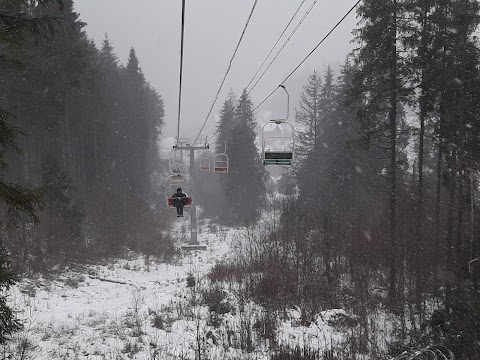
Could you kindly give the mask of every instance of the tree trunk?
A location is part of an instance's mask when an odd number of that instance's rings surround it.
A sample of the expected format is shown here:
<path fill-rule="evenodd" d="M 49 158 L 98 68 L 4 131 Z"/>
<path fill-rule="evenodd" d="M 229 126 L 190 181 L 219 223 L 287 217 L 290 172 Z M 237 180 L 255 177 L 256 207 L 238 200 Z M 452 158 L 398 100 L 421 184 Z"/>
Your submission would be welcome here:
<path fill-rule="evenodd" d="M 453 246 L 453 234 L 455 202 L 456 184 L 456 150 L 451 150 L 451 156 L 453 160 L 453 166 L 450 170 L 449 189 L 449 199 L 447 221 L 447 236 L 446 240 L 447 254 L 447 262 L 446 269 L 449 274 L 453 274 L 454 269 Z M 448 276 L 446 286 L 446 294 L 445 305 L 447 313 L 450 311 L 452 301 L 451 296 L 451 289 L 452 285 L 450 280 L 451 276 Z"/>
<path fill-rule="evenodd" d="M 458 213 L 456 234 L 455 257 L 455 274 L 458 283 L 463 277 L 463 270 L 466 263 L 463 258 L 463 220 L 465 207 L 464 194 L 464 186 L 463 177 L 460 173 L 459 180 L 457 199 Z"/>
<path fill-rule="evenodd" d="M 428 61 L 427 56 L 428 44 L 428 40 L 427 36 L 429 32 L 427 14 L 431 4 L 424 3 L 424 7 L 421 14 L 421 21 L 422 25 L 420 46 L 421 68 L 422 68 L 420 90 L 421 88 L 420 101 L 420 112 L 419 121 L 420 125 L 418 157 L 418 193 L 416 235 L 417 244 L 416 248 L 416 302 L 417 310 L 420 314 L 420 322 L 424 323 L 422 307 L 422 295 L 424 291 L 424 274 L 425 270 L 423 265 L 424 251 L 424 233 L 423 229 L 424 217 L 424 202 L 423 179 L 425 127 L 425 121 L 427 114 L 428 99 L 427 98 L 427 86 L 426 82 Z"/>
<path fill-rule="evenodd" d="M 397 17 L 396 13 L 397 5 L 397 0 L 393 0 L 393 5 L 391 43 L 391 53 L 390 84 L 391 88 L 390 93 L 390 113 L 389 111 L 390 141 L 390 222 L 390 254 L 389 258 L 390 266 L 389 291 L 389 297 L 392 303 L 396 300 L 396 279 L 397 275 L 396 262 L 397 240 L 396 229 L 396 154 L 397 130 L 397 95 L 398 91 L 397 86 L 397 47 L 396 43 L 397 37 Z"/>
<path fill-rule="evenodd" d="M 440 135 L 439 139 L 437 159 L 436 184 L 435 214 L 435 239 L 441 239 L 441 225 L 440 221 L 441 199 L 442 177 L 443 146 L 442 139 Z M 438 297 L 438 290 L 439 286 L 438 279 L 439 254 L 438 253 L 437 246 L 433 246 L 434 276 L 434 292 Z M 442 131 L 442 127 L 443 120 L 442 111 L 440 111 L 440 118 L 439 131 Z"/>

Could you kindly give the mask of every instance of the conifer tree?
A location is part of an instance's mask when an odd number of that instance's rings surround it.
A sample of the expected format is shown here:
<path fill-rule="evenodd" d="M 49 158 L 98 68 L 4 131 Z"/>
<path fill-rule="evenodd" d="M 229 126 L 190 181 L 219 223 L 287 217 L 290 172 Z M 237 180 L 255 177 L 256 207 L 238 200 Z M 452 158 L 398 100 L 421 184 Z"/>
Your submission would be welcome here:
<path fill-rule="evenodd" d="M 297 143 L 296 156 L 300 161 L 306 157 L 310 153 L 316 153 L 317 142 L 319 133 L 320 117 L 320 105 L 319 107 L 321 92 L 321 77 L 315 69 L 312 74 L 310 74 L 306 85 L 304 85 L 300 103 L 300 109 L 296 111 L 296 121 L 304 127 L 304 130 L 297 132 Z"/>
<path fill-rule="evenodd" d="M 232 91 L 230 93 L 227 99 L 224 103 L 220 112 L 220 117 L 218 127 L 218 135 L 216 143 L 216 153 L 223 153 L 225 150 L 225 143 L 227 142 L 231 143 L 233 134 L 232 131 L 233 127 L 236 125 L 235 112 L 235 106 L 237 101 Z"/>
<path fill-rule="evenodd" d="M 320 77 L 315 70 L 310 76 L 302 94 L 300 105 L 301 110 L 297 112 L 297 121 L 305 125 L 306 129 L 298 133 L 300 145 L 300 150 L 299 165 L 297 165 L 297 176 L 299 180 L 300 195 L 305 200 L 313 201 L 315 204 L 320 198 L 322 170 L 331 159 L 332 155 L 325 140 L 330 134 L 327 128 L 331 127 L 335 122 L 333 114 L 336 107 L 335 102 L 335 92 L 333 78 L 333 73 L 329 66 L 325 73 L 323 86 Z"/>
<path fill-rule="evenodd" d="M 355 31 L 358 50 L 353 53 L 357 68 L 354 85 L 351 89 L 351 98 L 357 101 L 362 100 L 364 106 L 362 111 L 357 112 L 366 144 L 386 147 L 389 160 L 388 170 L 390 199 L 389 200 L 389 239 L 390 247 L 388 261 L 390 265 L 389 286 L 389 297 L 392 302 L 396 300 L 397 274 L 397 268 L 396 259 L 398 242 L 397 235 L 397 175 L 398 105 L 405 100 L 408 90 L 403 80 L 407 74 L 407 70 L 400 58 L 400 50 L 397 43 L 405 25 L 403 19 L 399 14 L 403 12 L 404 0 L 369 0 L 362 3 L 358 9 L 358 15 L 361 19 L 361 27 Z"/>
<path fill-rule="evenodd" d="M 225 140 L 227 144 L 227 153 L 229 157 L 229 172 L 222 181 L 228 207 L 234 223 L 245 225 L 251 224 L 258 219 L 265 197 L 265 186 L 264 182 L 266 174 L 261 162 L 260 156 L 256 144 L 256 135 L 255 131 L 256 125 L 252 108 L 252 102 L 244 89 L 232 118 L 233 100 L 232 96 L 225 102 L 222 111 L 222 119 L 220 124 L 219 141 Z M 222 144 L 217 142 L 217 148 L 222 149 Z"/>
<path fill-rule="evenodd" d="M 233 129 L 236 124 L 235 113 L 236 97 L 231 91 L 223 104 L 220 113 L 220 117 L 218 127 L 218 134 L 215 149 L 215 154 L 223 154 L 226 150 L 227 156 L 232 153 L 230 147 L 233 142 Z M 221 174 L 225 176 L 218 175 L 219 179 L 220 187 L 217 192 L 219 193 L 220 200 L 218 209 L 220 212 L 221 217 L 223 221 L 232 221 L 233 217 L 233 210 L 229 203 L 227 204 L 226 196 L 228 193 L 228 184 L 230 181 L 228 174 Z M 215 166 L 213 162 L 211 166 Z"/>
<path fill-rule="evenodd" d="M 35 229 L 34 233 L 38 242 L 43 245 L 39 252 L 43 256 L 39 256 L 38 262 L 42 262 L 46 266 L 42 270 L 48 269 L 47 258 L 55 259 L 53 263 L 60 259 L 65 262 L 74 259 L 76 262 L 79 258 L 79 252 L 83 247 L 82 233 L 81 229 L 84 218 L 84 214 L 79 205 L 69 179 L 67 175 L 63 169 L 59 160 L 53 156 L 50 155 L 45 157 L 42 167 L 42 177 L 45 209 L 40 215 L 39 225 Z"/>
<path fill-rule="evenodd" d="M 17 63 L 18 60 L 3 52 L 14 46 L 22 47 L 27 39 L 34 37 L 41 37 L 54 30 L 54 20 L 50 17 L 36 18 L 22 11 L 33 7 L 46 5 L 52 1 L 44 0 L 37 3 L 21 1 L 13 1 L 1 4 L 0 21 L 0 42 L 2 49 L 2 59 L 7 59 L 6 63 Z M 18 152 L 17 138 L 20 134 L 19 130 L 11 124 L 12 115 L 4 109 L 5 104 L 0 104 L 0 169 L 1 173 L 0 188 L 0 203 L 6 206 L 9 211 L 19 216 L 24 213 L 36 218 L 35 211 L 42 205 L 40 193 L 27 187 L 5 181 L 5 174 L 7 167 L 7 162 L 6 158 L 9 152 Z M 21 325 L 10 307 L 7 305 L 5 296 L 3 293 L 0 297 L 0 343 L 4 343 L 12 333 L 20 329 Z M 0 250 L 0 290 L 6 291 L 15 283 L 5 254 L 5 250 L 2 243 Z M 4 216 L 3 222 L 9 218 Z M 62 4 L 61 0 L 56 2 Z"/>
<path fill-rule="evenodd" d="M 420 308 L 425 269 L 421 269 L 424 258 L 423 252 L 425 247 L 424 240 L 426 236 L 424 229 L 424 222 L 428 220 L 424 215 L 424 201 L 425 197 L 424 180 L 424 165 L 429 149 L 424 145 L 430 141 L 427 137 L 428 119 L 434 109 L 435 85 L 435 63 L 440 56 L 440 45 L 439 41 L 434 41 L 438 32 L 433 23 L 434 3 L 428 0 L 414 0 L 407 2 L 406 11 L 412 14 L 412 20 L 403 40 L 405 47 L 414 55 L 409 57 L 409 65 L 412 69 L 410 74 L 413 85 L 419 89 L 418 104 L 417 110 L 419 127 L 418 131 L 417 184 L 417 192 L 416 238 L 414 242 L 416 259 L 415 269 L 416 275 L 416 305 Z"/>
<path fill-rule="evenodd" d="M 42 184 L 42 164 L 46 162 L 49 154 L 59 155 L 60 165 L 69 180 L 69 199 L 81 203 L 87 217 L 81 236 L 88 236 L 89 242 L 80 242 L 84 252 L 95 250 L 95 254 L 114 253 L 120 250 L 127 240 L 138 249 L 143 246 L 137 239 L 150 239 L 159 235 L 158 207 L 153 207 L 152 180 L 158 161 L 157 141 L 163 122 L 163 103 L 160 97 L 146 81 L 140 69 L 138 58 L 135 66 L 127 68 L 119 65 L 111 42 L 106 38 L 99 52 L 83 31 L 84 25 L 74 11 L 72 0 L 65 0 L 62 11 L 56 6 L 37 7 L 30 12 L 39 19 L 45 17 L 53 18 L 56 26 L 55 41 L 46 38 L 39 47 L 32 38 L 24 44 L 25 49 L 3 50 L 18 57 L 25 68 L 1 73 L 0 92 L 9 111 L 16 115 L 12 119 L 16 127 L 28 136 L 19 137 L 18 146 L 26 156 L 14 157 L 14 166 L 5 173 L 9 179 L 16 179 L 23 184 Z M 46 234 L 40 234 L 41 226 L 34 231 L 27 220 L 21 223 L 23 230 L 8 238 L 8 246 L 14 256 L 27 256 L 36 239 Z M 64 249 L 76 239 L 64 237 Z M 46 210 L 41 217 L 50 220 L 51 215 Z M 131 227 L 125 219 L 132 221 Z"/>

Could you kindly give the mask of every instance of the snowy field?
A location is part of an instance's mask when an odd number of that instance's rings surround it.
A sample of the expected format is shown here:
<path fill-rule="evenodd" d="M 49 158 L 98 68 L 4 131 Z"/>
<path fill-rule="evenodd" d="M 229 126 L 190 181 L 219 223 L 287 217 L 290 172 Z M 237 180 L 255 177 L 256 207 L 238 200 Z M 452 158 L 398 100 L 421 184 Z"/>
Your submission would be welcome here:
<path fill-rule="evenodd" d="M 231 243 L 238 240 L 241 229 L 221 229 L 211 233 L 207 224 L 199 233 L 199 243 L 208 244 L 208 250 L 184 253 L 172 264 L 161 264 L 134 254 L 130 258 L 103 265 L 79 266 L 66 271 L 55 279 L 36 278 L 23 280 L 12 289 L 9 301 L 19 313 L 25 327 L 3 351 L 3 358 L 23 359 L 196 359 L 199 351 L 202 359 L 270 359 L 269 343 L 255 341 L 255 331 L 245 332 L 245 328 L 251 329 L 261 322 L 261 307 L 251 303 L 243 304 L 239 307 L 233 291 L 226 291 L 230 309 L 216 325 L 212 323 L 208 308 L 201 300 L 200 291 L 207 281 L 204 276 L 217 260 L 229 255 Z M 277 330 L 277 343 L 286 345 L 294 343 L 318 349 L 342 341 L 342 333 L 329 325 L 333 317 L 343 314 L 343 310 L 333 310 L 322 313 L 316 322 L 307 328 L 298 325 L 299 314 L 292 309 L 289 321 L 285 321 Z M 177 239 L 186 238 L 181 229 L 182 220 L 178 220 L 174 231 Z M 195 284 L 192 288 L 192 278 Z"/>

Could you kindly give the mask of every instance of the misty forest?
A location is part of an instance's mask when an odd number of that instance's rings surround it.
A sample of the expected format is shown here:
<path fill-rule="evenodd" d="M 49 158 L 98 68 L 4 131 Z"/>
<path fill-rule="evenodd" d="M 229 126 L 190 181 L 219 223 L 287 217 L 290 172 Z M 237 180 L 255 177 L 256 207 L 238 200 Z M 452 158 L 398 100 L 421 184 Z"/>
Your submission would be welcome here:
<path fill-rule="evenodd" d="M 0 5 L 0 242 L 0 356 L 4 359 L 160 359 L 330 360 L 337 359 L 455 360 L 480 359 L 480 42 L 476 35 L 480 24 L 480 2 L 476 0 L 364 0 L 351 4 L 358 23 L 351 35 L 353 47 L 341 66 L 316 67 L 297 88 L 285 82 L 279 92 L 278 114 L 286 111 L 286 90 L 295 100 L 288 122 L 278 121 L 275 128 L 290 123 L 295 131 L 278 134 L 274 146 L 290 146 L 292 164 L 266 165 L 265 128 L 248 88 L 219 98 L 218 119 L 208 142 L 176 139 L 177 147 L 164 153 L 165 103 L 141 70 L 142 60 L 131 47 L 126 64 L 121 63 L 107 34 L 100 45 L 91 40 L 72 0 L 1 0 Z M 168 208 L 166 199 L 173 194 L 167 183 L 183 172 L 191 183 L 178 182 L 194 204 L 186 206 L 184 218 Z M 217 173 L 217 154 L 227 155 L 221 173 Z M 198 236 L 198 248 L 187 249 L 193 235 Z M 194 151 L 183 151 L 191 145 L 199 147 Z"/>

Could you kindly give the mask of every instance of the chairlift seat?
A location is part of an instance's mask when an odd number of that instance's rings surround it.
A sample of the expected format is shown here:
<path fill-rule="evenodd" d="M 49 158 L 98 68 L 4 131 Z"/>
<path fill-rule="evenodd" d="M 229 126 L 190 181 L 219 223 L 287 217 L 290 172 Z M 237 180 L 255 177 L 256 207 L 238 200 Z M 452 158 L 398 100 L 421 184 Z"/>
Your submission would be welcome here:
<path fill-rule="evenodd" d="M 264 165 L 290 165 L 292 164 L 293 156 L 293 152 L 291 151 L 265 151 L 264 156 Z"/>
<path fill-rule="evenodd" d="M 164 183 L 166 199 L 166 203 L 168 208 L 175 208 L 175 202 L 176 197 L 171 197 L 171 194 L 175 193 L 179 187 L 183 188 L 187 194 L 192 194 L 192 182 L 191 177 L 187 174 L 172 174 L 166 178 Z M 191 207 L 192 203 L 192 197 L 181 197 L 185 207 Z"/>
<path fill-rule="evenodd" d="M 170 176 L 170 183 L 171 185 L 178 184 L 183 184 L 185 181 L 185 176 L 181 174 L 175 174 L 172 176 Z"/>
<path fill-rule="evenodd" d="M 203 171 L 210 171 L 210 159 L 206 158 L 204 158 L 200 160 L 200 170 Z"/>
<path fill-rule="evenodd" d="M 177 198 L 169 197 L 167 200 L 167 204 L 169 208 L 175 208 L 175 199 L 182 199 L 184 204 L 184 208 L 190 208 L 192 204 L 192 199 L 191 197 Z"/>
<path fill-rule="evenodd" d="M 281 165 L 288 166 L 292 165 L 294 160 L 295 142 L 293 125 L 285 121 L 281 121 L 272 121 L 263 125 L 262 130 L 262 159 L 264 165 Z M 278 135 L 266 136 L 265 127 L 272 124 L 276 124 L 277 127 L 288 127 L 290 130 L 290 135 Z"/>
<path fill-rule="evenodd" d="M 214 172 L 217 173 L 228 173 L 229 165 L 229 160 L 228 156 L 224 153 L 220 153 L 215 155 L 214 164 Z"/>
<path fill-rule="evenodd" d="M 228 167 L 222 166 L 218 166 L 214 168 L 214 172 L 219 173 L 223 173 L 228 172 Z"/>

